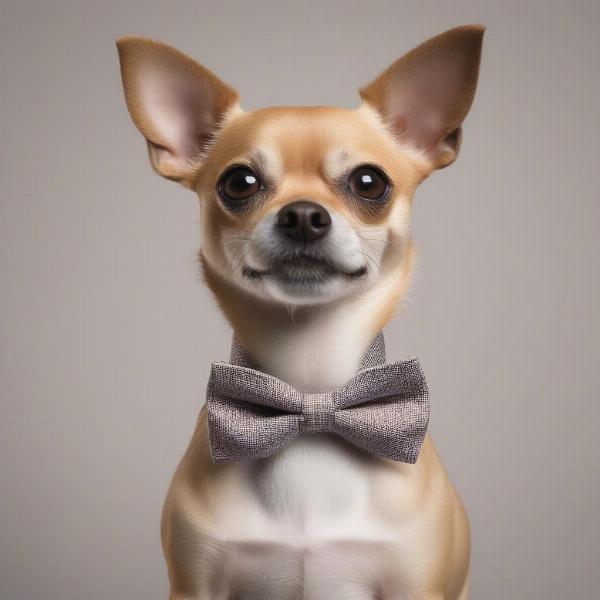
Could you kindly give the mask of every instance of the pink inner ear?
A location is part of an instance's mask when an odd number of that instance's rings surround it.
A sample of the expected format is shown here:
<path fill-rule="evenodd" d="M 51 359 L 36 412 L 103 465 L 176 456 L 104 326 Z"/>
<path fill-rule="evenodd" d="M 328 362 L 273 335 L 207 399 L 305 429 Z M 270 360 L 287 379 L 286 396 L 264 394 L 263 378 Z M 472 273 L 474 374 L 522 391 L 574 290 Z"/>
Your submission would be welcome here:
<path fill-rule="evenodd" d="M 163 158 L 175 163 L 187 164 L 204 148 L 210 137 L 215 122 L 212 117 L 213 99 L 211 90 L 195 81 L 187 80 L 179 74 L 159 72 L 149 74 L 142 79 L 140 93 L 144 111 L 157 138 L 150 141 L 163 147 L 168 154 L 161 153 Z"/>
<path fill-rule="evenodd" d="M 388 120 L 393 130 L 402 141 L 410 144 L 427 153 L 435 148 L 448 132 L 460 124 L 452 124 L 456 107 L 461 101 L 460 92 L 463 79 L 459 63 L 447 57 L 445 60 L 440 60 L 428 64 L 416 72 L 402 74 L 401 80 L 392 83 L 389 95 Z"/>
<path fill-rule="evenodd" d="M 390 127 L 393 134 L 398 138 L 402 138 L 406 136 L 408 132 L 409 124 L 408 117 L 401 114 L 393 115 L 392 120 Z"/>

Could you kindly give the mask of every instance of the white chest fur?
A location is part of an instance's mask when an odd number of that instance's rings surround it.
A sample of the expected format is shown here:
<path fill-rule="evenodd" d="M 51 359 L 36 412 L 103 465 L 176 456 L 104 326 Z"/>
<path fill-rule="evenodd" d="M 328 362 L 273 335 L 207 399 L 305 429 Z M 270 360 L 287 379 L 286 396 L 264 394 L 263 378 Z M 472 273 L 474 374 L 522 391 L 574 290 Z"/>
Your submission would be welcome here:
<path fill-rule="evenodd" d="M 264 600 L 268 598 L 283 600 L 347 598 L 351 600 L 372 600 L 379 597 L 384 582 L 396 578 L 395 590 L 399 591 L 407 580 L 401 576 L 414 536 L 407 530 L 404 537 L 398 527 L 398 511 L 402 511 L 402 501 L 389 502 L 397 490 L 389 482 L 402 476 L 397 471 L 393 476 L 380 460 L 368 457 L 333 436 L 320 434 L 301 437 L 273 458 L 238 466 L 219 492 L 219 508 L 209 527 L 203 527 L 202 544 L 216 552 L 201 570 L 201 578 L 211 580 L 214 576 L 209 564 L 216 562 L 226 566 L 219 576 L 226 572 L 226 586 L 234 596 L 249 600 Z M 389 509 L 395 503 L 395 510 Z"/>
<path fill-rule="evenodd" d="M 381 475 L 376 459 L 370 458 L 331 434 L 304 435 L 272 458 L 243 464 L 236 468 L 236 476 L 231 478 L 233 498 L 244 497 L 243 507 L 235 501 L 223 511 L 219 533 L 226 538 L 277 541 L 304 547 L 327 540 L 344 539 L 385 539 L 389 531 L 379 511 L 375 488 Z"/>
<path fill-rule="evenodd" d="M 252 476 L 256 482 L 256 498 L 274 519 L 283 519 L 294 524 L 297 533 L 307 541 L 358 534 L 359 522 L 365 530 L 369 500 L 370 477 L 363 461 L 354 452 L 332 436 L 322 435 L 303 436 L 272 460 L 250 466 Z"/>

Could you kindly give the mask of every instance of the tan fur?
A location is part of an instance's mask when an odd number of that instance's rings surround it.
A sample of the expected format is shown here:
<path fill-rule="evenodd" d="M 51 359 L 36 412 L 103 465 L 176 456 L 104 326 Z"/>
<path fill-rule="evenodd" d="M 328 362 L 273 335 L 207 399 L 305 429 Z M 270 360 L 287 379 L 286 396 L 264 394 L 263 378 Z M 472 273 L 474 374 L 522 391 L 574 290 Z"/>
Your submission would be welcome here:
<path fill-rule="evenodd" d="M 413 194 L 419 183 L 435 169 L 453 162 L 459 149 L 460 129 L 475 93 L 483 28 L 470 25 L 444 33 L 399 59 L 360 92 L 364 103 L 356 110 L 327 107 L 275 107 L 245 113 L 238 105 L 236 92 L 203 67 L 165 45 L 132 37 L 118 42 L 127 103 L 133 119 L 148 141 L 153 168 L 195 190 L 201 200 L 203 244 L 199 257 L 205 279 L 232 327 L 263 369 L 303 391 L 325 391 L 343 384 L 356 372 L 360 358 L 377 332 L 390 320 L 409 283 L 414 254 L 409 225 Z M 206 410 L 202 409 L 192 440 L 170 486 L 163 512 L 162 539 L 174 600 L 342 599 L 355 600 L 464 600 L 468 599 L 469 527 L 466 512 L 428 435 L 415 466 L 368 456 L 327 433 L 299 439 L 275 457 L 253 463 L 213 464 L 208 449 Z M 341 283 L 331 295 L 315 302 L 276 296 L 260 281 L 249 281 L 242 273 L 253 235 L 282 207 L 296 199 L 310 199 L 326 208 L 360 247 L 369 272 L 362 281 Z M 253 166 L 257 159 L 275 183 L 242 213 L 226 209 L 215 191 L 220 175 L 237 162 Z M 337 181 L 348 165 L 376 164 L 387 173 L 394 187 L 389 201 L 379 208 L 350 198 Z M 182 104 L 183 118 L 195 135 L 172 135 L 161 104 L 181 101 L 168 89 L 151 89 L 155 103 L 143 97 L 155 70 L 194 97 L 202 89 L 198 110 Z M 432 76 L 448 78 L 444 94 L 419 98 L 413 78 Z M 420 121 L 419 107 L 423 103 L 436 112 L 437 120 Z M 333 504 L 329 499 L 343 493 Z"/>

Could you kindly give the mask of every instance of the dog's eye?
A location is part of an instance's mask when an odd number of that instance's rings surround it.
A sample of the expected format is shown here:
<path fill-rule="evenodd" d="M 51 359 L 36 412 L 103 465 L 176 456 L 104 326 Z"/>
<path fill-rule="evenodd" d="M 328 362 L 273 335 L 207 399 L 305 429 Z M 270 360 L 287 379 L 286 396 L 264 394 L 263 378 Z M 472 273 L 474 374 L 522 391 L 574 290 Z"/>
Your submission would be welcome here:
<path fill-rule="evenodd" d="M 362 198 L 369 200 L 379 200 L 384 197 L 389 187 L 389 181 L 386 175 L 378 168 L 368 165 L 363 165 L 354 170 L 350 177 L 349 182 L 350 187 L 353 193 Z"/>
<path fill-rule="evenodd" d="M 230 201 L 237 202 L 245 200 L 260 190 L 261 186 L 258 176 L 248 167 L 242 166 L 235 166 L 226 171 L 221 178 L 218 185 L 220 191 L 223 196 Z"/>

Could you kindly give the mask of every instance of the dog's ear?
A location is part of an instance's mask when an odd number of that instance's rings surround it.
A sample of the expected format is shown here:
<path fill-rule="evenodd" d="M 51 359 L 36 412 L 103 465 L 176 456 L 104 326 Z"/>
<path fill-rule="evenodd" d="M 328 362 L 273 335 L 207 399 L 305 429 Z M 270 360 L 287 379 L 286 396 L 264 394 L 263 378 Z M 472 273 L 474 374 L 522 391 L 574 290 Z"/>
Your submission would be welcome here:
<path fill-rule="evenodd" d="M 398 141 L 416 149 L 427 158 L 433 168 L 441 168 L 453 162 L 457 156 L 461 139 L 461 125 L 471 106 L 474 97 L 478 76 L 484 27 L 479 25 L 466 25 L 449 30 L 423 43 L 396 61 L 372 82 L 359 90 L 362 100 L 378 111 L 383 121 Z"/>
<path fill-rule="evenodd" d="M 230 109 L 238 106 L 238 93 L 220 80 L 217 76 L 184 54 L 160 42 L 138 37 L 126 37 L 117 40 L 122 79 L 127 106 L 134 123 L 147 140 L 150 160 L 155 171 L 165 177 L 179 182 L 188 187 L 192 186 L 194 173 L 215 134 Z"/>

